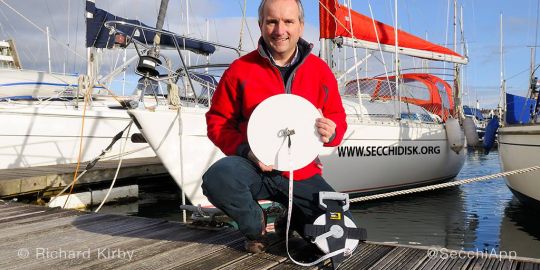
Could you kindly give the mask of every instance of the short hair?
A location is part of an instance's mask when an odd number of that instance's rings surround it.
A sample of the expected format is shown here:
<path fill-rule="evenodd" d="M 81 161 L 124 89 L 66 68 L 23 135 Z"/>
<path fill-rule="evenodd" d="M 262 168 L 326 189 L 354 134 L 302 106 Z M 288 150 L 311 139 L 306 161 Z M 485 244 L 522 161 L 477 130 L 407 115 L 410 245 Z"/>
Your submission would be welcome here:
<path fill-rule="evenodd" d="M 262 23 L 263 19 L 263 12 L 264 6 L 267 1 L 268 0 L 262 0 L 259 6 L 258 11 L 258 22 L 261 23 Z M 301 0 L 295 0 L 298 6 L 300 12 L 299 16 L 299 20 L 302 24 L 304 21 L 304 13 L 303 4 L 302 6 Z"/>

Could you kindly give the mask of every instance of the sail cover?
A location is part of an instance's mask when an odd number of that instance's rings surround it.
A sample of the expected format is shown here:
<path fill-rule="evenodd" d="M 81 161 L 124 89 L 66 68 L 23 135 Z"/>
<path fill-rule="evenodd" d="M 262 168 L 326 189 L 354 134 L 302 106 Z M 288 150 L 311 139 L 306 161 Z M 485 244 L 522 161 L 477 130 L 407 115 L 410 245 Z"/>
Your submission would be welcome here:
<path fill-rule="evenodd" d="M 150 27 L 137 20 L 126 19 L 112 14 L 102 9 L 96 8 L 95 3 L 86 0 L 86 12 L 93 14 L 93 18 L 87 18 L 86 25 L 86 47 L 105 48 L 112 48 L 114 44 L 114 35 L 110 35 L 109 30 L 104 25 L 105 22 L 110 21 L 121 21 L 146 27 Z M 215 52 L 216 49 L 214 45 L 206 42 L 189 38 L 176 37 L 176 41 L 181 49 L 186 49 L 199 54 L 205 55 L 209 55 Z M 138 34 L 131 37 L 141 42 L 150 45 L 152 44 L 155 35 L 154 31 L 143 30 L 139 29 Z M 161 35 L 160 46 L 175 47 L 173 37 L 173 33 L 171 31 L 171 35 Z M 116 24 L 116 29 L 124 34 L 131 35 L 135 30 L 133 26 Z"/>
<path fill-rule="evenodd" d="M 339 40 L 346 46 L 376 49 L 380 48 L 384 51 L 395 52 L 395 28 L 354 11 L 345 6 L 341 5 L 335 0 L 321 0 L 319 5 L 320 27 L 320 39 L 335 39 Z M 398 41 L 399 53 L 423 58 L 465 64 L 469 61 L 467 58 L 445 47 L 435 44 L 403 31 L 398 30 Z"/>

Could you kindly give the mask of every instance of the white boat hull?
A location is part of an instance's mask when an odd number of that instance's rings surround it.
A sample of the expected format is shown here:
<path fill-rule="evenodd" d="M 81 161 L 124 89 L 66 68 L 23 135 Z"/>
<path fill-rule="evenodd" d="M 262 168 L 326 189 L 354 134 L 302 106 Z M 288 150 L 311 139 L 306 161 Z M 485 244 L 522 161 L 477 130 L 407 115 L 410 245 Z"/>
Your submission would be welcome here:
<path fill-rule="evenodd" d="M 385 122 L 368 120 L 355 122 L 348 119 L 349 126 L 344 140 L 341 145 L 335 148 L 327 148 L 319 155 L 324 166 L 324 177 L 337 190 L 349 193 L 378 193 L 386 190 L 401 189 L 409 186 L 424 185 L 431 182 L 447 180 L 456 176 L 464 165 L 464 149 L 457 154 L 448 145 L 444 125 L 440 124 L 425 124 L 405 122 L 399 123 L 392 121 Z M 363 148 L 363 155 L 358 155 Z M 355 153 L 350 153 L 353 149 Z"/>
<path fill-rule="evenodd" d="M 78 75 L 69 75 L 55 74 L 37 71 L 12 69 L 0 69 L 0 98 L 37 98 L 63 96 L 74 96 L 78 85 Z"/>
<path fill-rule="evenodd" d="M 457 155 L 448 145 L 444 126 L 440 124 L 427 124 L 391 121 L 371 121 L 357 120 L 353 117 L 348 117 L 349 127 L 341 146 L 334 148 L 326 148 L 320 155 L 324 168 L 324 178 L 337 190 L 350 193 L 368 193 L 400 188 L 448 179 L 457 176 L 465 161 L 464 149 Z M 177 111 L 164 110 L 160 111 L 130 110 L 129 112 L 135 119 L 146 139 L 192 204 L 206 206 L 210 205 L 201 188 L 202 176 L 207 168 L 225 155 L 207 138 L 205 115 L 207 108 L 183 107 Z M 347 149 L 364 149 L 363 156 L 354 154 L 347 156 Z M 372 155 L 366 154 L 373 151 L 365 149 L 375 149 Z M 389 150 L 391 145 L 396 150 Z"/>
<path fill-rule="evenodd" d="M 540 158 L 540 124 L 535 124 L 531 125 L 524 125 L 503 127 L 499 129 L 499 153 L 503 171 L 508 171 L 525 168 L 533 166 L 540 165 L 539 156 Z M 507 176 L 506 181 L 509 188 L 515 192 L 518 192 L 518 198 L 527 200 L 531 199 L 540 205 L 540 171 L 536 171 L 517 175 Z"/>
<path fill-rule="evenodd" d="M 83 123 L 83 111 L 82 103 L 78 110 L 64 102 L 57 102 L 59 106 L 43 106 L 28 104 L 21 104 L 17 105 L 6 103 L 0 104 L 0 122 L 2 126 L 0 134 L 0 169 L 17 168 L 61 164 L 74 163 L 78 162 L 81 133 L 81 127 Z M 99 108 L 87 109 L 84 118 L 84 128 L 81 161 L 89 161 L 98 156 L 111 142 L 114 136 L 128 125 L 131 119 L 124 110 L 116 110 L 103 107 Z M 133 143 L 128 139 L 124 153 L 131 153 L 125 157 L 129 158 L 152 157 L 156 154 L 146 143 Z M 128 135 L 126 131 L 123 136 L 106 155 L 103 159 L 119 159 L 119 155 L 126 137 L 139 131 L 134 124 Z"/>

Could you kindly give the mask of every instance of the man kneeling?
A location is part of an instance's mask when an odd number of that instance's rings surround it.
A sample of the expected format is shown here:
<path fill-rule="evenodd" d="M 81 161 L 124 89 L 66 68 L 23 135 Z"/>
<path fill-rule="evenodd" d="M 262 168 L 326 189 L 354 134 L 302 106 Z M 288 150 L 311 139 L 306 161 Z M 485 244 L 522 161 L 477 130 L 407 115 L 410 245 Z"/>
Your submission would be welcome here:
<path fill-rule="evenodd" d="M 259 40 L 257 49 L 233 62 L 223 75 L 213 96 L 210 109 L 206 115 L 208 136 L 217 147 L 228 156 L 214 163 L 204 175 L 202 188 L 209 201 L 237 222 L 239 229 L 246 237 L 246 250 L 253 253 L 263 252 L 267 245 L 265 236 L 266 218 L 257 200 L 272 200 L 287 206 L 288 198 L 288 172 L 274 171 L 272 166 L 259 161 L 250 149 L 247 139 L 247 124 L 251 114 L 258 104 L 269 97 L 284 93 L 298 95 L 308 100 L 321 111 L 322 116 L 315 123 L 324 146 L 332 147 L 340 144 L 347 128 L 346 117 L 335 78 L 327 64 L 311 53 L 312 45 L 301 38 L 304 28 L 304 11 L 300 0 L 263 0 L 259 7 L 259 24 L 262 36 Z M 333 191 L 332 187 L 322 178 L 322 165 L 318 158 L 305 167 L 295 171 L 292 226 L 302 237 L 304 224 L 310 224 L 324 212 L 319 207 L 318 197 L 320 191 Z"/>

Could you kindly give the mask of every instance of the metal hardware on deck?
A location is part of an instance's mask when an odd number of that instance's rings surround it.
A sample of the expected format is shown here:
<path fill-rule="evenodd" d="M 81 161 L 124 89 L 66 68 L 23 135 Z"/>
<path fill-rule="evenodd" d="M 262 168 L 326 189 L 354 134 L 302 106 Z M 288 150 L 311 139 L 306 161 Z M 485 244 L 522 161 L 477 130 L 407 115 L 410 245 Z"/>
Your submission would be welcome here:
<path fill-rule="evenodd" d="M 135 133 L 131 135 L 131 142 L 136 143 L 147 143 L 147 141 L 144 136 L 140 133 Z"/>
<path fill-rule="evenodd" d="M 192 222 L 191 224 L 197 227 L 216 228 L 224 227 L 227 221 L 231 219 L 223 212 L 217 208 L 202 207 L 199 205 L 196 206 L 192 205 L 180 205 L 180 209 L 191 212 L 191 218 Z"/>
<path fill-rule="evenodd" d="M 149 55 L 144 55 L 146 56 L 140 56 L 139 62 L 136 70 L 139 75 L 147 77 L 153 77 L 159 75 L 159 72 L 155 68 L 163 63 L 157 58 Z"/>

